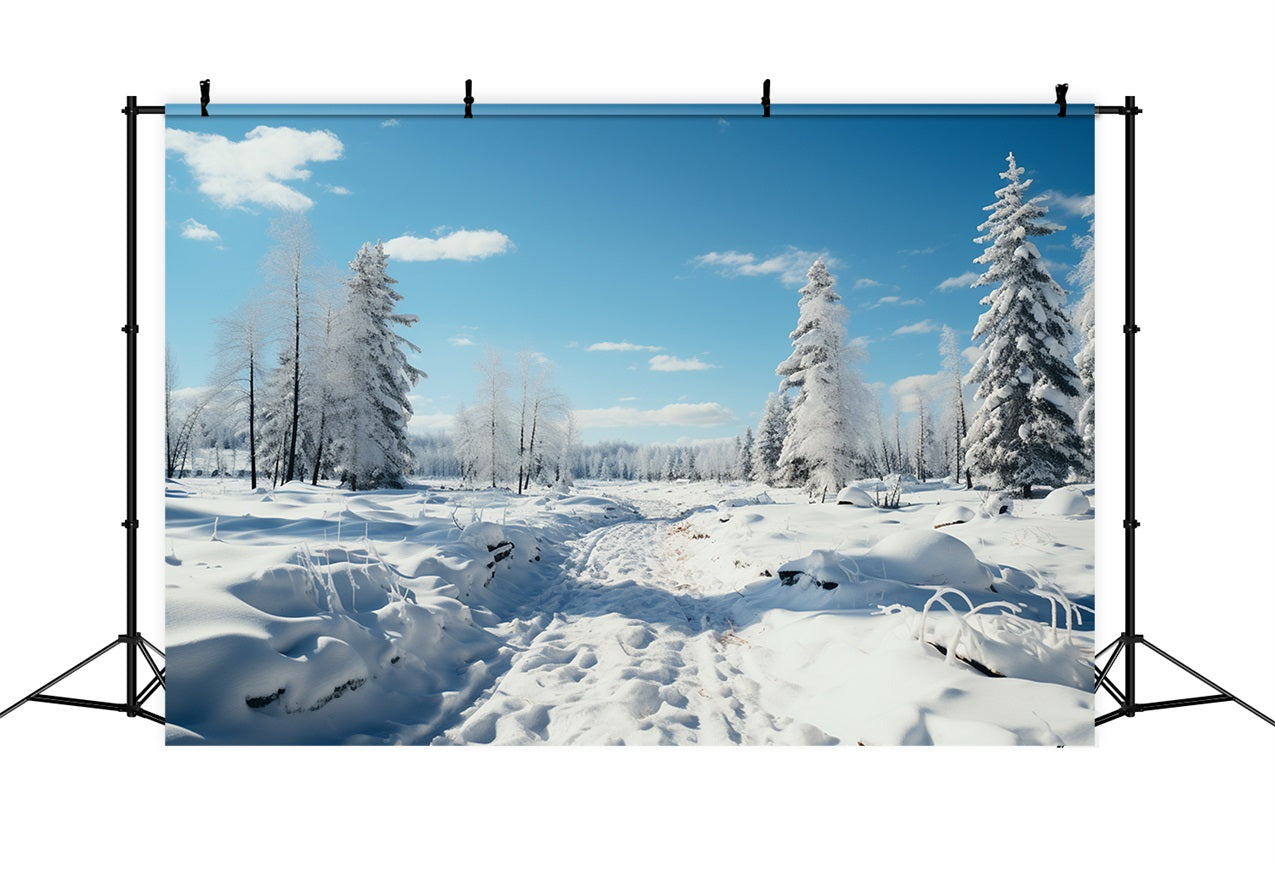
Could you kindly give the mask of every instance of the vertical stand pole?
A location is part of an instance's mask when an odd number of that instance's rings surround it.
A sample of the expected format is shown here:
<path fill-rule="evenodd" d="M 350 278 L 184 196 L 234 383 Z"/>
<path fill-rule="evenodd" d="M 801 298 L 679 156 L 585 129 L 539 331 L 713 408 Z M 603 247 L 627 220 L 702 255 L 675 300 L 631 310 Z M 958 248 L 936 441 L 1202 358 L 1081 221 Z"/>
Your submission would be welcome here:
<path fill-rule="evenodd" d="M 121 524 L 126 530 L 125 592 L 126 614 L 126 631 L 102 648 L 0 712 L 1 719 L 29 701 L 123 712 L 130 718 L 141 718 L 162 724 L 165 718 L 142 707 L 156 691 L 166 688 L 166 667 L 158 664 L 155 657 L 164 658 L 164 653 L 142 636 L 138 628 L 138 437 L 137 210 L 137 115 L 142 114 L 165 114 L 165 106 L 139 106 L 135 96 L 128 96 L 123 113 L 126 117 L 126 279 L 125 284 L 126 322 L 122 329 L 126 336 L 126 449 L 125 462 L 126 484 L 126 518 Z M 125 697 L 121 703 L 50 694 L 46 691 L 121 644 L 125 649 Z M 143 656 L 152 677 L 144 687 L 138 689 L 138 655 Z"/>
<path fill-rule="evenodd" d="M 1125 517 L 1123 522 L 1125 550 L 1125 612 L 1124 629 L 1120 636 L 1095 656 L 1095 690 L 1106 690 L 1116 701 L 1118 709 L 1095 718 L 1095 725 L 1101 725 L 1121 717 L 1132 717 L 1138 712 L 1232 701 L 1275 727 L 1275 720 L 1234 695 L 1153 644 L 1136 631 L 1136 592 L 1135 533 L 1140 524 L 1136 519 L 1135 336 L 1140 330 L 1135 321 L 1135 117 L 1141 113 L 1133 96 L 1126 96 L 1123 106 L 1095 106 L 1096 114 L 1121 114 L 1125 120 L 1125 320 L 1123 328 L 1125 339 Z M 1214 694 L 1151 702 L 1138 702 L 1136 698 L 1136 654 L 1138 646 L 1143 646 L 1214 690 Z M 1122 692 L 1110 675 L 1116 660 L 1122 653 L 1124 657 L 1124 686 Z M 1099 662 L 1110 650 L 1110 656 L 1104 666 Z"/>
<path fill-rule="evenodd" d="M 127 716 L 137 716 L 137 648 L 139 634 L 137 620 L 137 538 L 139 522 L 137 512 L 137 347 L 137 132 L 137 98 L 129 95 L 126 106 L 126 323 L 123 330 L 126 334 L 126 368 L 127 386 L 126 409 L 126 518 L 123 524 L 126 531 L 126 680 Z"/>
<path fill-rule="evenodd" d="M 1126 95 L 1124 108 L 1125 122 L 1125 321 L 1124 325 L 1125 349 L 1126 431 L 1125 440 L 1125 608 L 1125 692 L 1127 715 L 1134 716 L 1135 678 L 1135 607 L 1135 533 L 1138 523 L 1135 518 L 1136 473 L 1135 426 L 1135 336 L 1138 330 L 1135 319 L 1135 156 L 1134 122 L 1137 113 L 1135 97 Z"/>

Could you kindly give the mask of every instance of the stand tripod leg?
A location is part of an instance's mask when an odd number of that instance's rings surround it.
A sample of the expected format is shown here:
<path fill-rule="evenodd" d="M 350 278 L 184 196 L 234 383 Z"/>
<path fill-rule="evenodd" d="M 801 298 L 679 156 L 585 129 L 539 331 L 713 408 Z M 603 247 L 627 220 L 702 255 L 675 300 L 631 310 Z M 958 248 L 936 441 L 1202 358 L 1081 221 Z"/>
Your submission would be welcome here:
<path fill-rule="evenodd" d="M 1171 706 L 1184 706 L 1222 701 L 1232 701 L 1275 727 L 1275 719 L 1267 715 L 1234 695 L 1193 669 L 1143 638 L 1142 644 L 1174 665 L 1217 691 L 1220 695 L 1158 703 L 1154 705 L 1140 705 L 1140 707 L 1153 709 Z"/>
<path fill-rule="evenodd" d="M 80 706 L 100 706 L 111 709 L 122 709 L 121 705 L 102 702 L 91 702 L 54 696 L 41 697 L 44 692 L 124 642 L 123 638 L 118 638 L 15 703 L 0 712 L 0 719 L 29 701 L 40 701 L 50 703 L 62 703 Z"/>

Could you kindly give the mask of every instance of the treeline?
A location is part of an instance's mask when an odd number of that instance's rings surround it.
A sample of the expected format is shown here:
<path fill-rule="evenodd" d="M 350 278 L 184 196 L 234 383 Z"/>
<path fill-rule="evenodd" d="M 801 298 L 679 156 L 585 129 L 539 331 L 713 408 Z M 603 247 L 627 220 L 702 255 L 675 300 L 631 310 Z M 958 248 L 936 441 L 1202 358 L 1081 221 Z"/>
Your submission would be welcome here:
<path fill-rule="evenodd" d="M 856 477 L 908 472 L 921 479 L 948 475 L 972 485 L 975 478 L 995 488 L 1015 488 L 1028 498 L 1033 485 L 1055 486 L 1075 478 L 1092 479 L 1094 426 L 1093 231 L 1073 240 L 1084 256 L 1070 278 L 1083 293 L 1079 303 L 1068 309 L 1066 291 L 1054 281 L 1032 239 L 1064 229 L 1046 220 L 1044 197 L 1024 197 L 1031 183 L 1010 153 L 1004 181 L 974 242 L 988 245 L 975 262 L 988 267 L 971 286 L 991 288 L 981 302 L 986 308 L 972 332 L 979 353 L 967 371 L 955 332 L 944 326 L 940 343 L 942 372 L 908 394 L 895 395 L 892 426 L 882 420 L 880 397 L 868 392 L 857 370 L 863 349 L 845 343 L 847 313 L 823 260 L 815 260 L 799 298 L 797 327 L 791 332 L 792 354 L 775 369 L 781 385 L 768 399 L 755 438 L 750 428 L 742 440 L 736 476 L 775 485 L 804 487 L 811 495 L 825 495 Z M 974 387 L 972 414 L 967 409 L 966 387 Z M 903 414 L 911 415 L 905 430 Z"/>
<path fill-rule="evenodd" d="M 364 243 L 351 262 L 345 279 L 326 278 L 316 266 L 308 226 L 300 216 L 273 225 L 274 246 L 266 259 L 267 288 L 249 298 L 232 316 L 220 322 L 217 369 L 212 385 L 191 393 L 177 389 L 177 372 L 169 354 L 166 378 L 166 475 L 182 476 L 193 463 L 195 450 L 230 451 L 234 460 L 242 444 L 251 485 L 336 477 L 353 489 L 402 486 L 416 463 L 405 430 L 412 411 L 407 394 L 424 374 L 407 362 L 407 351 L 418 349 L 394 330 L 417 322 L 417 317 L 394 310 L 403 297 L 392 286 L 397 282 L 386 274 L 387 257 L 381 244 Z"/>

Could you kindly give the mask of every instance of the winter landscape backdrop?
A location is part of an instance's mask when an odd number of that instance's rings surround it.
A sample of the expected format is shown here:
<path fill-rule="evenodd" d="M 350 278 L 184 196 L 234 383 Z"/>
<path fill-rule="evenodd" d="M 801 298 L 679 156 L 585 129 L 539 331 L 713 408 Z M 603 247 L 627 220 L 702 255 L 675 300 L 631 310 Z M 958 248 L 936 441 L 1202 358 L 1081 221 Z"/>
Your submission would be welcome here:
<path fill-rule="evenodd" d="M 170 118 L 166 478 L 170 743 L 1084 743 L 1092 741 L 1093 475 L 1092 119 L 811 117 L 489 118 L 478 124 L 409 116 L 288 117 Z"/>

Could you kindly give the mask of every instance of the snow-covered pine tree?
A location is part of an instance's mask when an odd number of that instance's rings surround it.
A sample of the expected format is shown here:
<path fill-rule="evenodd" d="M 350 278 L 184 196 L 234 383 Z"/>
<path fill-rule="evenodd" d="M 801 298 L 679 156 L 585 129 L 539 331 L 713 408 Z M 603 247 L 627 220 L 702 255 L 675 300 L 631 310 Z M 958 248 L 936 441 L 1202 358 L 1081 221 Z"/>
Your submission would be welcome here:
<path fill-rule="evenodd" d="M 791 409 L 790 400 L 785 393 L 771 393 L 766 402 L 760 422 L 756 438 L 752 463 L 754 479 L 767 485 L 775 483 L 778 466 L 788 428 L 788 419 Z"/>
<path fill-rule="evenodd" d="M 919 390 L 914 397 L 917 408 L 916 429 L 916 437 L 913 455 L 913 472 L 920 482 L 926 482 L 933 466 L 934 443 L 933 438 L 933 427 L 924 396 Z"/>
<path fill-rule="evenodd" d="M 375 245 L 365 242 L 350 265 L 350 276 L 346 279 L 347 303 L 342 313 L 344 372 L 340 400 L 339 427 L 333 438 L 342 479 L 354 490 L 402 486 L 414 463 L 405 429 L 413 411 L 407 394 L 425 374 L 408 363 L 405 349 L 420 350 L 394 331 L 394 326 L 410 326 L 418 321 L 418 316 L 398 313 L 393 308 L 404 297 L 392 287 L 397 282 L 386 274 L 387 256 L 379 240 Z"/>
<path fill-rule="evenodd" d="M 991 243 L 974 262 L 989 266 L 973 285 L 994 287 L 980 302 L 988 307 L 977 323 L 972 339 L 981 341 L 979 355 L 967 379 L 978 386 L 975 398 L 980 403 L 967 437 L 966 464 L 996 487 L 1019 487 L 1024 498 L 1030 498 L 1033 484 L 1052 486 L 1064 482 L 1069 469 L 1081 462 L 1083 450 L 1070 404 L 1077 395 L 1076 375 L 1066 350 L 1072 345 L 1071 325 L 1065 310 L 1066 293 L 1050 276 L 1035 245 L 1027 237 L 1049 234 L 1063 228 L 1043 219 L 1047 212 L 1041 197 L 1023 199 L 1031 180 L 1020 180 L 1024 172 L 1010 152 L 1007 170 L 999 174 L 1009 184 L 996 191 L 996 202 L 984 208 L 992 214 L 980 227 L 976 243 Z"/>
<path fill-rule="evenodd" d="M 1092 480 L 1094 475 L 1095 399 L 1094 392 L 1095 348 L 1096 344 L 1094 287 L 1095 281 L 1095 265 L 1093 223 L 1091 218 L 1088 234 L 1073 238 L 1073 246 L 1082 251 L 1082 259 L 1067 278 L 1083 293 L 1073 312 L 1073 320 L 1079 333 L 1079 349 L 1073 359 L 1081 386 L 1078 419 L 1078 429 L 1083 445 L 1083 458 L 1076 472 L 1081 478 Z"/>
<path fill-rule="evenodd" d="M 272 487 L 288 481 L 286 474 L 292 437 L 291 411 L 293 394 L 294 360 L 291 344 L 283 344 L 278 353 L 277 366 L 266 373 L 258 404 L 259 422 L 258 428 L 259 454 L 263 467 L 263 475 L 270 478 Z"/>
<path fill-rule="evenodd" d="M 744 436 L 739 440 L 739 444 L 734 471 L 734 476 L 736 480 L 750 481 L 753 477 L 753 455 L 755 443 L 751 427 L 747 427 Z"/>
<path fill-rule="evenodd" d="M 941 331 L 940 347 L 944 375 L 949 381 L 950 395 L 945 403 L 948 433 L 944 453 L 951 456 L 948 470 L 959 482 L 962 476 L 964 453 L 963 445 L 968 428 L 960 350 L 955 330 L 945 325 Z"/>
<path fill-rule="evenodd" d="M 793 346 L 792 355 L 777 367 L 776 374 L 783 378 L 780 391 L 797 390 L 779 463 L 778 475 L 789 485 L 803 486 L 809 494 L 835 492 L 845 485 L 852 472 L 852 435 L 848 418 L 848 406 L 843 369 L 846 311 L 834 287 L 835 282 L 821 258 L 813 263 L 807 274 L 808 282 L 800 291 L 798 323 L 790 335 Z"/>

